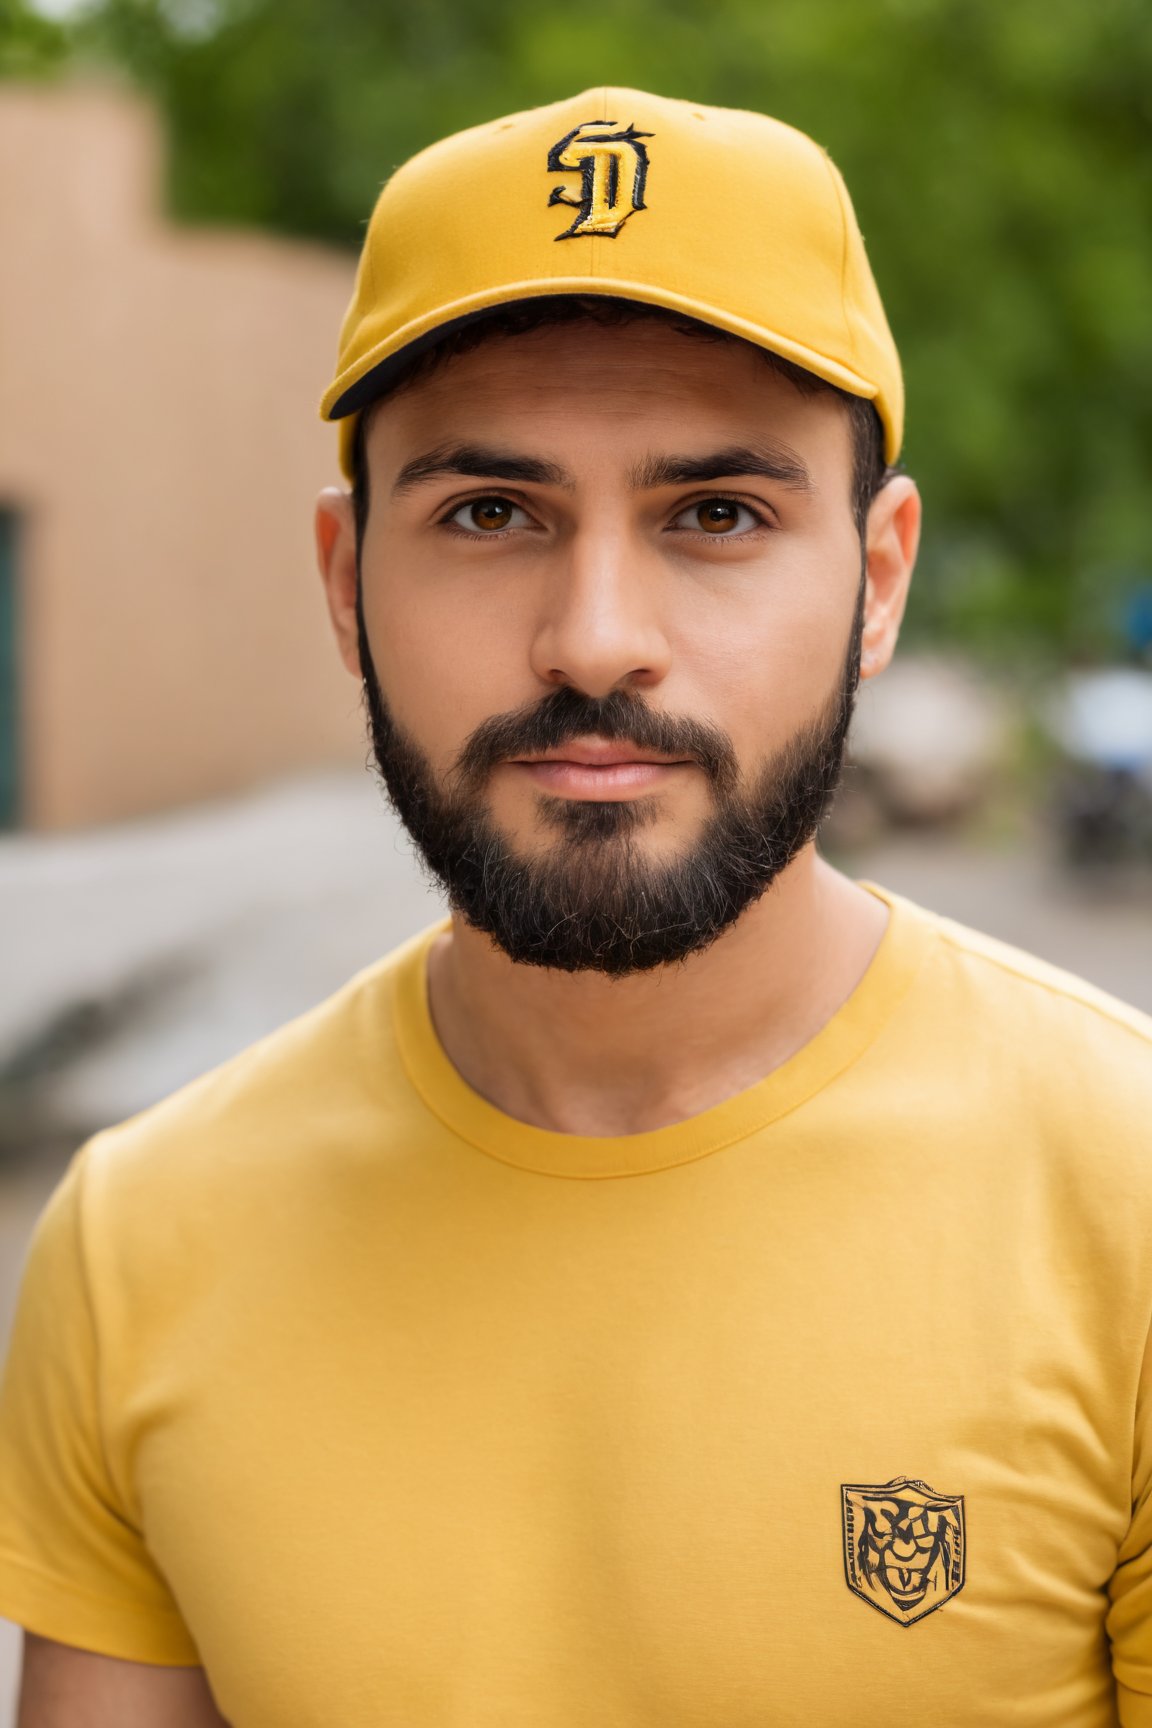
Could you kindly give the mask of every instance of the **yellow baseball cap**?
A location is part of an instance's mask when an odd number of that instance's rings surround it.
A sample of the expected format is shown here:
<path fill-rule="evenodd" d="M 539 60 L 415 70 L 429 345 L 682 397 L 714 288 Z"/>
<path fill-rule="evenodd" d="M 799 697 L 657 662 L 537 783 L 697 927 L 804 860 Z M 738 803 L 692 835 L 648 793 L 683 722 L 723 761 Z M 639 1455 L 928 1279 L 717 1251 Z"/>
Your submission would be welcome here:
<path fill-rule="evenodd" d="M 826 153 L 806 135 L 773 118 L 616 88 L 596 88 L 569 99 L 480 125 L 431 145 L 397 170 L 384 186 L 370 221 L 350 305 L 342 328 L 336 376 L 321 403 L 322 417 L 341 422 L 341 463 L 350 477 L 354 419 L 408 360 L 456 327 L 498 306 L 556 295 L 600 295 L 667 308 L 761 345 L 848 392 L 873 401 L 885 430 L 887 459 L 894 462 L 902 440 L 903 392 L 900 364 L 844 182 Z"/>

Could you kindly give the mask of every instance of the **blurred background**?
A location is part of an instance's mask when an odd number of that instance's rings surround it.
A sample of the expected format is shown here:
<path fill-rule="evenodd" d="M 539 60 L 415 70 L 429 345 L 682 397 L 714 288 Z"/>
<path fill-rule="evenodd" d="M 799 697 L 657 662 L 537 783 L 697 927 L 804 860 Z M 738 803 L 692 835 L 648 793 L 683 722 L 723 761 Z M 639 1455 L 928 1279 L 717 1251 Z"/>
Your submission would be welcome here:
<path fill-rule="evenodd" d="M 8 1323 L 28 1228 L 63 1163 L 86 1134 L 139 1108 L 313 1002 L 438 911 L 367 773 L 358 698 L 332 653 L 310 554 L 313 494 L 337 478 L 334 439 L 316 420 L 364 222 L 381 181 L 405 156 L 444 133 L 606 80 L 779 115 L 820 139 L 847 175 L 907 373 L 910 423 L 905 463 L 924 490 L 928 529 L 900 662 L 861 699 L 851 774 L 824 843 L 845 867 L 1041 953 L 1152 1010 L 1152 8 L 1133 0 L 592 0 L 560 9 L 522 0 L 0 0 L 0 1340 Z M 12 1631 L 0 1640 L 0 1726 L 12 1688 Z"/>

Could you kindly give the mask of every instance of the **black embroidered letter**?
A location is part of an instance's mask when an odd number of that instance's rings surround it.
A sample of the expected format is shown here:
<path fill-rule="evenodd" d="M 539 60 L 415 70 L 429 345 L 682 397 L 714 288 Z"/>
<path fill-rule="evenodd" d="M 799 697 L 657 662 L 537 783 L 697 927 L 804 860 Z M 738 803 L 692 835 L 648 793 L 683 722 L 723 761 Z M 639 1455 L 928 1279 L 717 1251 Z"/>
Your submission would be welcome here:
<path fill-rule="evenodd" d="M 645 208 L 644 195 L 648 164 L 647 148 L 640 140 L 654 135 L 637 131 L 634 125 L 613 131 L 614 121 L 589 121 L 575 128 L 550 149 L 547 166 L 550 172 L 580 172 L 581 190 L 579 198 L 573 197 L 564 186 L 552 189 L 549 205 L 567 204 L 578 211 L 572 225 L 555 239 L 597 234 L 614 238 L 630 215 Z"/>

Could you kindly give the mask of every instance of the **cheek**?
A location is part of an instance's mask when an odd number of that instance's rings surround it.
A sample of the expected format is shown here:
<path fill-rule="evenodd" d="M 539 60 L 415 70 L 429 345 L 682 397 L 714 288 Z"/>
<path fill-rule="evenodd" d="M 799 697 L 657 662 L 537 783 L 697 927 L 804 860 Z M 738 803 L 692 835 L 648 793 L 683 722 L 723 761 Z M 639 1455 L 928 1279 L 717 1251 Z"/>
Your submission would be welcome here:
<path fill-rule="evenodd" d="M 679 629 L 673 661 L 679 668 L 675 706 L 679 711 L 710 715 L 729 735 L 740 759 L 747 763 L 761 761 L 822 713 L 840 682 L 854 615 L 856 583 L 819 581 L 793 583 L 768 579 L 760 593 L 715 598 Z"/>
<path fill-rule="evenodd" d="M 453 605 L 430 583 L 372 580 L 366 569 L 364 607 L 366 627 L 374 664 L 389 706 L 404 731 L 414 739 L 440 773 L 448 770 L 462 743 L 481 721 L 519 705 L 531 693 L 524 683 L 524 656 L 514 654 L 513 632 L 497 610 Z"/>

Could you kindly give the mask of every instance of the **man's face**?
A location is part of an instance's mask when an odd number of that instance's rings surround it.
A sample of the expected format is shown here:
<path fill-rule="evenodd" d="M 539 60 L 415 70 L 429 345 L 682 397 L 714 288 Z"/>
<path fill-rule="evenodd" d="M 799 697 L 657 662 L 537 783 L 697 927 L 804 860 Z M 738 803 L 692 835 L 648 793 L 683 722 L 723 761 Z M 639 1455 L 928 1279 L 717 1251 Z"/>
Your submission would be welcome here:
<path fill-rule="evenodd" d="M 725 929 L 810 839 L 838 772 L 857 669 L 861 549 L 850 506 L 852 451 L 844 407 L 828 393 L 801 394 L 745 345 L 702 341 L 668 326 L 641 322 L 616 328 L 584 323 L 490 340 L 380 404 L 365 440 L 371 501 L 361 560 L 361 645 L 377 754 L 394 801 L 461 910 L 518 960 L 620 973 L 684 957 Z"/>

